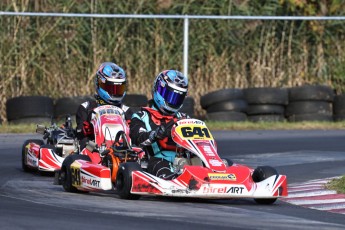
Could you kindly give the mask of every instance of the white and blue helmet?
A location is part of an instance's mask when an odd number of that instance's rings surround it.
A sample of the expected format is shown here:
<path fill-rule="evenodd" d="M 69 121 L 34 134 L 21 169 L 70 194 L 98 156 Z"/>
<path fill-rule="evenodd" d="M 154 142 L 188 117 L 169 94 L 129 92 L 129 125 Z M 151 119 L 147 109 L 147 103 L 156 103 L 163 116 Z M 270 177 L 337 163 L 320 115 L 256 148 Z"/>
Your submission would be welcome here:
<path fill-rule="evenodd" d="M 95 80 L 96 93 L 97 93 L 99 97 L 107 103 L 113 105 L 117 105 L 121 104 L 124 97 L 126 93 L 127 84 L 125 71 L 120 67 L 114 63 L 110 62 L 105 62 L 101 64 L 96 73 Z"/>
<path fill-rule="evenodd" d="M 163 113 L 169 115 L 176 113 L 182 107 L 185 96 L 186 97 L 188 90 L 188 78 L 178 71 L 174 70 L 165 70 L 158 74 L 155 80 L 152 92 L 152 96 L 155 104 L 158 109 Z"/>

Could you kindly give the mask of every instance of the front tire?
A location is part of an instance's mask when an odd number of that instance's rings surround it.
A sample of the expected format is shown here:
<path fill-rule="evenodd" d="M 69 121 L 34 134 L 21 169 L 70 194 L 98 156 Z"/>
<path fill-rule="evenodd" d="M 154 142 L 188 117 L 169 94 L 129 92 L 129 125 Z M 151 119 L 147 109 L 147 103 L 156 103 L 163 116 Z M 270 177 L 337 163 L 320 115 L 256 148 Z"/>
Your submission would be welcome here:
<path fill-rule="evenodd" d="M 272 167 L 268 166 L 258 166 L 254 171 L 252 177 L 254 182 L 260 182 L 270 177 L 275 175 L 279 175 L 276 169 Z M 269 205 L 274 203 L 277 199 L 278 198 L 267 198 L 269 199 L 261 198 L 257 198 L 255 199 L 254 199 L 256 203 L 260 204 Z"/>
<path fill-rule="evenodd" d="M 140 198 L 140 195 L 135 194 L 131 194 L 132 180 L 132 172 L 135 171 L 142 171 L 142 169 L 138 163 L 134 162 L 128 162 L 120 165 L 119 168 L 116 179 L 116 190 L 121 199 L 136 200 Z"/>
<path fill-rule="evenodd" d="M 76 193 L 79 192 L 77 188 L 72 185 L 72 179 L 71 164 L 76 160 L 83 160 L 90 161 L 91 163 L 91 159 L 88 156 L 84 155 L 72 154 L 74 155 L 70 155 L 65 158 L 62 164 L 60 174 L 60 180 L 63 187 L 66 192 Z"/>
<path fill-rule="evenodd" d="M 27 159 L 26 147 L 29 143 L 33 143 L 32 142 L 37 144 L 41 146 L 42 145 L 44 144 L 44 141 L 39 139 L 31 139 L 27 140 L 23 143 L 22 148 L 21 160 L 22 164 L 22 168 L 24 172 L 30 172 L 34 170 L 28 166 L 27 165 L 26 163 Z"/>

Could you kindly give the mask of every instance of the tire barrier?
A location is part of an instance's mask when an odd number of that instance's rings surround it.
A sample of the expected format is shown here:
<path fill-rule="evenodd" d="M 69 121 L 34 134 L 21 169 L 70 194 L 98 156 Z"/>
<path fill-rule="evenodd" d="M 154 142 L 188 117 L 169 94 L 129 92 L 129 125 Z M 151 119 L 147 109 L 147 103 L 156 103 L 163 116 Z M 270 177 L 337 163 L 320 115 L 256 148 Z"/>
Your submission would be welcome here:
<path fill-rule="evenodd" d="M 255 122 L 259 122 L 263 121 L 268 122 L 280 122 L 285 120 L 284 114 L 285 112 L 285 107 L 288 103 L 288 93 L 287 89 L 283 88 L 260 87 L 262 88 L 250 88 L 244 89 L 244 95 L 246 100 L 248 104 L 247 113 L 249 121 Z"/>
<path fill-rule="evenodd" d="M 222 89 L 208 93 L 200 97 L 200 105 L 207 112 L 205 118 L 211 121 L 233 121 L 237 122 L 242 121 L 263 122 L 280 122 L 286 120 L 290 122 L 311 121 L 345 121 L 345 94 L 335 95 L 334 91 L 331 87 L 322 85 L 306 85 L 302 86 L 289 88 L 273 88 L 269 87 L 240 89 L 238 88 L 230 88 Z M 6 103 L 6 109 L 7 121 L 14 124 L 23 123 L 42 123 L 51 122 L 53 118 L 56 120 L 64 119 L 65 115 L 71 115 L 74 120 L 78 106 L 85 101 L 94 99 L 93 96 L 87 96 L 65 97 L 54 100 L 46 96 L 22 96 L 8 99 Z M 136 94 L 127 94 L 123 102 L 135 111 L 148 104 L 148 99 L 146 95 Z M 189 115 L 195 118 L 195 100 L 191 97 L 186 97 L 184 104 L 180 111 Z"/>
<path fill-rule="evenodd" d="M 345 94 L 340 94 L 342 95 L 337 95 L 334 97 L 333 106 L 333 115 L 334 121 L 344 121 L 345 119 Z"/>
<path fill-rule="evenodd" d="M 333 116 L 332 105 L 334 98 L 334 92 L 332 88 L 327 86 L 321 85 L 307 85 L 303 86 L 288 88 L 289 102 L 287 106 L 285 115 L 290 122 L 313 121 L 333 121 Z"/>
<path fill-rule="evenodd" d="M 189 96 L 190 97 L 186 97 L 183 104 L 182 109 L 181 107 L 180 112 L 185 113 L 191 117 L 195 117 L 195 113 L 194 111 L 195 107 L 195 103 L 194 98 Z"/>
<path fill-rule="evenodd" d="M 25 96 L 15 97 L 7 100 L 6 105 L 6 111 L 7 121 L 12 124 L 27 123 L 34 123 L 38 124 L 45 123 L 49 123 L 53 121 L 59 121 L 65 119 L 66 115 L 70 115 L 74 124 L 75 124 L 75 117 L 78 107 L 84 102 L 88 100 L 95 100 L 94 96 L 84 95 L 86 96 L 65 97 L 56 99 L 55 102 L 52 98 L 45 96 Z M 146 96 L 138 94 L 134 94 L 132 95 L 126 95 L 127 99 L 126 98 L 127 105 L 131 107 L 135 110 L 137 110 L 142 106 L 147 106 L 148 100 Z"/>
<path fill-rule="evenodd" d="M 288 89 L 288 94 L 289 102 L 300 101 L 322 101 L 333 102 L 334 98 L 334 92 L 332 88 L 328 86 L 322 85 L 303 85 L 305 86 L 293 87 Z"/>
<path fill-rule="evenodd" d="M 143 107 L 148 105 L 148 99 L 146 95 L 138 94 L 126 94 L 123 101 L 124 104 L 130 107 Z"/>
<path fill-rule="evenodd" d="M 50 122 L 54 115 L 54 102 L 52 98 L 44 96 L 21 96 L 13 98 L 7 100 L 6 105 L 6 113 L 8 122 L 13 124 L 26 123 L 41 123 Z"/>
<path fill-rule="evenodd" d="M 75 117 L 78 107 L 83 103 L 89 100 L 95 100 L 94 96 L 88 95 L 84 95 L 86 96 L 82 96 L 66 97 L 60 98 L 55 101 L 54 112 L 54 117 L 56 120 L 60 120 L 64 119 L 67 115 L 70 115 L 74 124 L 75 120 Z"/>
<path fill-rule="evenodd" d="M 229 101 L 239 99 L 243 99 L 244 97 L 243 91 L 242 89 L 230 88 L 226 88 L 228 89 L 223 89 L 208 93 L 205 95 L 201 96 L 200 101 L 201 107 L 204 109 L 206 109 L 211 105 L 221 102 Z"/>
<path fill-rule="evenodd" d="M 207 111 L 206 120 L 221 121 L 247 121 L 247 115 L 246 113 L 248 105 L 244 97 L 243 90 L 235 88 L 226 88 L 228 89 L 223 89 L 216 91 L 211 92 L 203 96 L 201 96 L 200 101 L 201 107 Z"/>
<path fill-rule="evenodd" d="M 206 120 L 211 121 L 237 121 L 241 122 L 246 120 L 247 119 L 247 115 L 246 114 L 241 112 L 227 111 L 222 111 L 218 112 L 206 113 Z"/>
<path fill-rule="evenodd" d="M 127 106 L 131 107 L 131 109 L 135 112 L 136 112 L 142 109 L 140 108 L 143 107 L 148 106 L 148 99 L 146 95 L 138 94 L 126 94 L 124 98 L 123 103 Z"/>

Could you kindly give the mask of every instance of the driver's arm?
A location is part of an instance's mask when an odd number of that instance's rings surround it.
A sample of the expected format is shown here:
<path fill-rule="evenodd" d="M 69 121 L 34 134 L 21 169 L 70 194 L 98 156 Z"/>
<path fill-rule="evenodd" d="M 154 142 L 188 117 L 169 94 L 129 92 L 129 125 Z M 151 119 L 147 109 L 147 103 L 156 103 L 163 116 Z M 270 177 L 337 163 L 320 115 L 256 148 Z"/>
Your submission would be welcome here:
<path fill-rule="evenodd" d="M 137 112 L 139 113 L 135 113 L 132 118 L 130 124 L 130 136 L 133 143 L 134 144 L 138 146 L 146 146 L 151 145 L 153 141 L 153 137 L 154 131 L 147 131 L 145 124 L 140 118 L 141 118 L 143 114 L 142 112 Z"/>

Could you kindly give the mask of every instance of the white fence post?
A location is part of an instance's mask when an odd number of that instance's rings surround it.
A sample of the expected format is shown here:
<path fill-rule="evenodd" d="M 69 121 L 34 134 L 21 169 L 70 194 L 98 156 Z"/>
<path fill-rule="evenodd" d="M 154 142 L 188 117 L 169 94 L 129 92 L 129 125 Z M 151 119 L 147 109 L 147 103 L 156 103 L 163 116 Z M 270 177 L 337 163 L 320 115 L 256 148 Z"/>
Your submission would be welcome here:
<path fill-rule="evenodd" d="M 184 38 L 183 55 L 183 72 L 184 76 L 188 77 L 188 53 L 189 35 L 189 19 L 187 15 L 185 15 L 184 20 Z"/>

